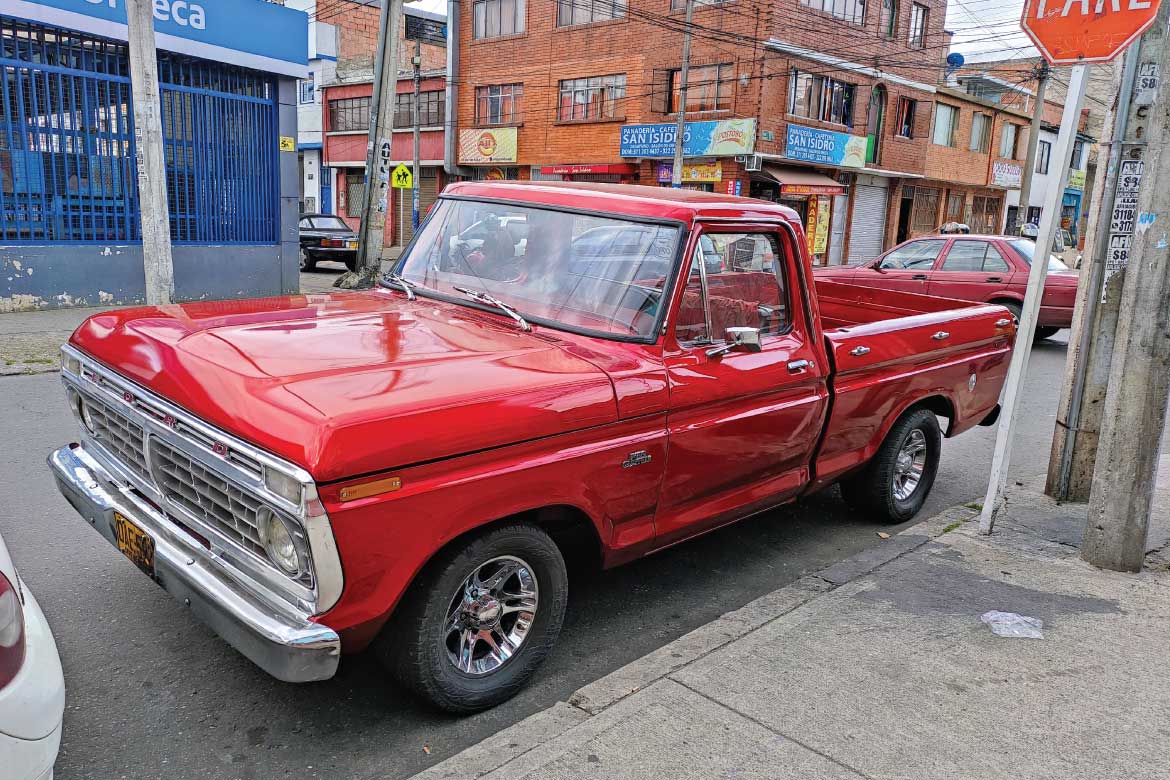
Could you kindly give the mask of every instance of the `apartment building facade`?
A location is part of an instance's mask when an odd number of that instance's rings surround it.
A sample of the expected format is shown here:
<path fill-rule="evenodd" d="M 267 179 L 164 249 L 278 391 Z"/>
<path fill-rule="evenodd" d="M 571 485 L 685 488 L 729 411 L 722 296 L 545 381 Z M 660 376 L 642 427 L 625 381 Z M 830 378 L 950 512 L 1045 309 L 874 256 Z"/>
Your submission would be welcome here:
<path fill-rule="evenodd" d="M 782 201 L 797 210 L 809 225 L 810 247 L 819 263 L 835 263 L 875 256 L 896 239 L 902 188 L 925 177 L 934 100 L 950 38 L 943 28 L 945 0 L 836 0 L 700 2 L 695 7 L 686 107 L 684 186 Z M 458 130 L 459 165 L 472 178 L 591 180 L 669 186 L 680 85 L 683 0 L 461 0 Z"/>

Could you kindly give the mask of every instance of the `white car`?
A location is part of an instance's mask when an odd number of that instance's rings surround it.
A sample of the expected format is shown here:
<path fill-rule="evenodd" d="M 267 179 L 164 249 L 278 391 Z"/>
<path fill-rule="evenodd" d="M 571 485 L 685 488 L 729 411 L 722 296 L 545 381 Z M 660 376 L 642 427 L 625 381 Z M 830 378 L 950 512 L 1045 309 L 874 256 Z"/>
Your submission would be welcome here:
<path fill-rule="evenodd" d="M 0 775 L 7 780 L 51 780 L 60 744 L 65 693 L 62 669 L 55 642 L 45 617 L 33 595 L 20 579 L 4 542 L 0 538 Z"/>

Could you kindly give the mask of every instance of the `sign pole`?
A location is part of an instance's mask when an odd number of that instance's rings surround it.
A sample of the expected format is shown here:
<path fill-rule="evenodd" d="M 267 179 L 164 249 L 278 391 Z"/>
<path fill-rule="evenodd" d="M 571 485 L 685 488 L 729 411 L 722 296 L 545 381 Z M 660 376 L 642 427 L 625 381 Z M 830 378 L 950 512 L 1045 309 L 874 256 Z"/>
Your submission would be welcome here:
<path fill-rule="evenodd" d="M 979 529 L 981 534 L 990 534 L 997 516 L 1003 509 L 1011 455 L 1012 441 L 1034 336 L 1048 267 L 1048 260 L 1059 223 L 1060 210 L 1090 65 L 1079 64 L 1072 67 L 1058 138 L 1052 154 L 1060 172 L 1058 181 L 1047 189 L 1021 316 L 1003 395 L 1003 405 L 997 432 L 990 479 L 982 509 Z"/>

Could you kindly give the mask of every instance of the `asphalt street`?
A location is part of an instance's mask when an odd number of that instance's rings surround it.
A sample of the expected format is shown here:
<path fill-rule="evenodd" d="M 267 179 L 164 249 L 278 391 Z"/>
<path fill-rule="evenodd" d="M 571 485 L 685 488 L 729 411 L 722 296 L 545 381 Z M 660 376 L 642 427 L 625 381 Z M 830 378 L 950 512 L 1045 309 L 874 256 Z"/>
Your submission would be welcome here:
<path fill-rule="evenodd" d="M 371 656 L 348 657 L 335 680 L 297 687 L 270 679 L 201 625 L 80 520 L 55 489 L 44 462 L 50 450 L 75 438 L 75 426 L 65 407 L 57 375 L 0 377 L 0 407 L 9 443 L 0 452 L 0 531 L 52 624 L 64 664 L 67 687 L 65 730 L 57 771 L 58 780 L 136 778 L 404 778 L 571 694 L 574 690 L 705 623 L 807 573 L 882 542 L 879 528 L 846 508 L 835 489 L 791 507 L 753 518 L 614 571 L 583 575 L 572 581 L 569 610 L 561 640 L 531 686 L 504 706 L 461 720 L 427 709 L 388 682 Z M 1064 333 L 1035 349 L 1012 470 L 1018 479 L 1045 469 L 1066 346 Z M 983 496 L 995 429 L 980 428 L 946 443 L 937 483 L 921 517 Z"/>

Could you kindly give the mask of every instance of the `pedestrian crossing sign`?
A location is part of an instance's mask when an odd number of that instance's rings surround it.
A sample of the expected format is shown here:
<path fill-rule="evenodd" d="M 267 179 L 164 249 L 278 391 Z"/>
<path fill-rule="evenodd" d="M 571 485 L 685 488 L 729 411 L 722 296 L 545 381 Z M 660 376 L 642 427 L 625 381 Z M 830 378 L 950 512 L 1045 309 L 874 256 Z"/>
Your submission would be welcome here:
<path fill-rule="evenodd" d="M 392 171 L 391 178 L 392 187 L 400 189 L 413 189 L 413 179 L 411 169 L 404 164 L 400 164 Z"/>

